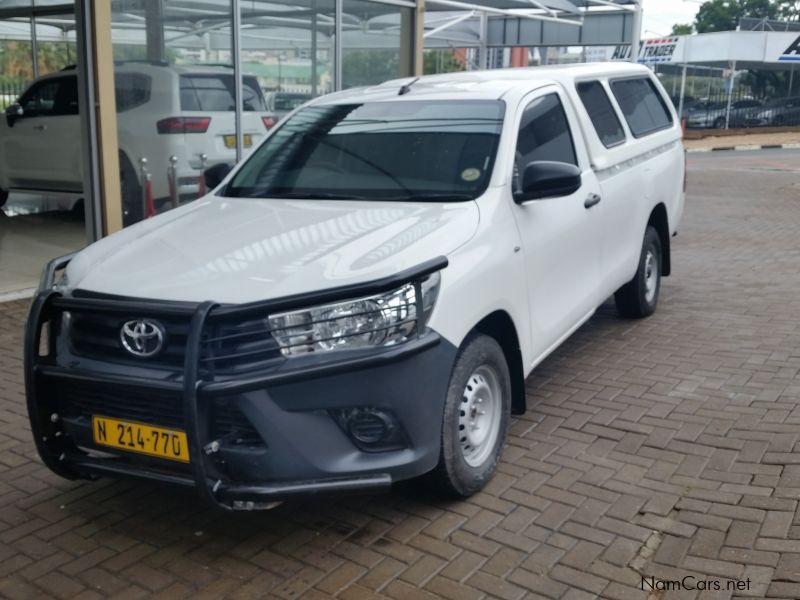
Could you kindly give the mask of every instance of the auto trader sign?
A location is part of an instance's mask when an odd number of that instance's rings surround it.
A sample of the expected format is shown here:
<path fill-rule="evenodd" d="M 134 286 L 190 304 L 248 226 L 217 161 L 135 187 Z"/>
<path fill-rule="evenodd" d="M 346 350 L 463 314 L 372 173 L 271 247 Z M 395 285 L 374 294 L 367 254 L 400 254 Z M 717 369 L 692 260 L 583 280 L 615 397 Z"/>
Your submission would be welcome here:
<path fill-rule="evenodd" d="M 667 63 L 674 62 L 675 57 L 680 55 L 677 51 L 683 41 L 683 37 L 669 37 L 643 40 L 640 45 L 638 59 L 638 63 L 649 64 Z M 617 46 L 612 56 L 612 60 L 630 60 L 631 45 L 621 45 Z"/>
<path fill-rule="evenodd" d="M 800 62 L 800 36 L 798 36 L 790 46 L 779 56 L 778 60 L 781 62 Z"/>

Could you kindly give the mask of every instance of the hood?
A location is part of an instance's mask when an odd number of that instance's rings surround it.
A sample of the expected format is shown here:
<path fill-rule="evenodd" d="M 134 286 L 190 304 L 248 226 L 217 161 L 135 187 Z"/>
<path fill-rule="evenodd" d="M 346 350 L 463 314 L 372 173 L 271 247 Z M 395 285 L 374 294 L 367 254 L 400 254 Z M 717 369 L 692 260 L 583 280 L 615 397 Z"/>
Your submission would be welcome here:
<path fill-rule="evenodd" d="M 137 224 L 97 242 L 74 256 L 67 269 L 68 288 L 132 297 L 195 302 L 210 300 L 225 303 L 242 303 L 364 282 L 390 275 L 436 257 L 449 254 L 468 241 L 478 228 L 479 212 L 475 202 L 429 203 L 255 199 L 209 197 Z"/>

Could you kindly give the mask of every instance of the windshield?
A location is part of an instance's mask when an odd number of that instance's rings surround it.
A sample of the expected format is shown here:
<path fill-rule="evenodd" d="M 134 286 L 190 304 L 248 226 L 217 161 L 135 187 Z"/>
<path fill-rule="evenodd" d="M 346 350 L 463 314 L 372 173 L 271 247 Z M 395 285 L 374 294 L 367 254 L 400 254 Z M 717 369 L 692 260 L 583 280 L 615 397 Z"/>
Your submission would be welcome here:
<path fill-rule="evenodd" d="M 224 191 L 225 196 L 249 197 L 402 200 L 469 200 L 478 197 L 488 185 L 500 136 L 504 107 L 501 101 L 463 101 L 399 101 L 313 106 L 301 110 L 283 124 L 254 152 Z"/>

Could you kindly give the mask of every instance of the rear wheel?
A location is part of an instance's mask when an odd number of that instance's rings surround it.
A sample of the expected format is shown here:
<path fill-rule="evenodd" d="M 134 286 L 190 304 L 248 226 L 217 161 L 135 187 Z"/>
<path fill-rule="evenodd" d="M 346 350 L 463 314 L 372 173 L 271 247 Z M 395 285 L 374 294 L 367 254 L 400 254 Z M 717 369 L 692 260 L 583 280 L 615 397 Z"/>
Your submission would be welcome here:
<path fill-rule="evenodd" d="M 662 258 L 662 250 L 661 241 L 657 231 L 654 227 L 648 225 L 644 238 L 638 269 L 633 279 L 615 292 L 615 303 L 621 316 L 632 318 L 643 318 L 651 315 L 656 311 L 660 289 Z"/>
<path fill-rule="evenodd" d="M 119 155 L 120 169 L 120 182 L 122 202 L 122 214 L 123 226 L 128 226 L 142 220 L 144 212 L 141 186 L 137 177 L 136 171 L 127 156 L 121 151 Z"/>
<path fill-rule="evenodd" d="M 440 456 L 439 463 L 429 477 L 435 487 L 449 496 L 467 497 L 481 490 L 493 476 L 504 446 L 510 418 L 511 394 L 510 376 L 504 353 L 499 345 L 493 338 L 483 335 L 477 335 L 467 339 L 460 351 L 453 370 L 444 409 Z"/>
<path fill-rule="evenodd" d="M 715 120 L 713 125 L 715 129 L 723 129 L 725 126 L 725 122 L 726 124 L 725 118 L 721 117 L 720 117 Z"/>

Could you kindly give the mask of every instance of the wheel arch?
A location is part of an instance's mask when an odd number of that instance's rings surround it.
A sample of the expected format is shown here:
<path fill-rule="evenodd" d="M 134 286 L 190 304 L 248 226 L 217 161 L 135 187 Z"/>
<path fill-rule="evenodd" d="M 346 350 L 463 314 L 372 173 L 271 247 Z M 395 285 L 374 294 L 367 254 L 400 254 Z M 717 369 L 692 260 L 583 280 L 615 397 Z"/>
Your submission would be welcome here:
<path fill-rule="evenodd" d="M 505 356 L 511 378 L 512 395 L 511 404 L 512 414 L 522 414 L 526 411 L 525 378 L 522 360 L 522 355 L 516 327 L 510 315 L 505 310 L 498 310 L 486 316 L 472 330 L 491 337 L 501 346 Z"/>
<path fill-rule="evenodd" d="M 653 209 L 650 215 L 647 225 L 655 228 L 659 236 L 662 249 L 662 275 L 667 276 L 671 274 L 671 249 L 670 245 L 671 241 L 670 234 L 667 211 L 664 203 L 659 203 Z"/>

